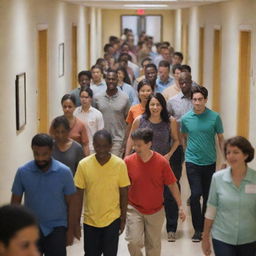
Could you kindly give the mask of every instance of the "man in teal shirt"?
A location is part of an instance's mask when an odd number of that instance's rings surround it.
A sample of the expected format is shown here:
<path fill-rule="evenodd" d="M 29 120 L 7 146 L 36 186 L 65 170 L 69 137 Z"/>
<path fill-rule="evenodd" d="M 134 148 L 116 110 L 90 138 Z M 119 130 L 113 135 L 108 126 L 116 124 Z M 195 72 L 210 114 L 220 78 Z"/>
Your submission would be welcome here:
<path fill-rule="evenodd" d="M 203 223 L 212 175 L 215 171 L 216 165 L 216 154 L 215 135 L 217 134 L 218 139 L 221 150 L 223 150 L 223 144 L 224 140 L 223 135 L 223 128 L 221 119 L 219 114 L 207 108 L 206 107 L 208 92 L 206 88 L 201 86 L 194 86 L 192 89 L 192 96 L 193 109 L 184 115 L 181 120 L 181 130 L 186 146 L 185 159 L 187 175 L 191 191 L 190 205 L 191 209 L 192 221 L 195 232 L 192 238 L 193 243 L 201 241 L 201 234 L 203 230 Z M 203 199 L 203 206 L 201 209 L 200 199 L 202 195 Z"/>

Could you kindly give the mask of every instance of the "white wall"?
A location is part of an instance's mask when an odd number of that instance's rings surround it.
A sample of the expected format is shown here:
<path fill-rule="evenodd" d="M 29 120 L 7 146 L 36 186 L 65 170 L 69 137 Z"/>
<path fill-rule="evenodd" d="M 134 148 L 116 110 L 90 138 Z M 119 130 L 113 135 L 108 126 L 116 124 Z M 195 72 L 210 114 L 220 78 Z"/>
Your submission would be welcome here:
<path fill-rule="evenodd" d="M 86 64 L 86 36 L 85 25 L 87 21 L 85 14 L 85 8 L 77 5 L 73 5 L 53 0 L 1 0 L 1 4 L 2 10 L 0 18 L 0 57 L 0 82 L 1 90 L 0 113 L 0 164 L 0 204 L 10 201 L 10 191 L 12 183 L 17 167 L 32 159 L 32 153 L 30 147 L 31 139 L 37 131 L 37 99 L 36 95 L 37 85 L 37 33 L 38 24 L 45 24 L 48 28 L 48 47 L 49 69 L 49 114 L 50 120 L 61 113 L 60 102 L 62 95 L 70 90 L 71 86 L 71 48 L 72 24 L 75 23 L 78 27 L 78 70 L 83 69 Z M 15 75 L 26 71 L 27 79 L 27 123 L 25 129 L 18 134 L 16 133 L 15 112 Z M 58 43 L 65 42 L 65 75 L 60 78 L 58 76 L 57 57 Z"/>
<path fill-rule="evenodd" d="M 250 140 L 256 147 L 256 138 L 255 134 L 256 128 L 256 117 L 255 113 L 256 105 L 256 90 L 255 85 L 256 75 L 255 71 L 256 65 L 256 18 L 255 14 L 256 8 L 256 1 L 252 0 L 233 0 L 225 2 L 198 7 L 182 11 L 182 22 L 189 25 L 189 63 L 192 67 L 192 76 L 197 81 L 198 67 L 198 43 L 199 35 L 198 33 L 200 25 L 205 27 L 205 38 L 204 77 L 205 85 L 209 90 L 209 106 L 211 106 L 212 91 L 213 59 L 213 32 L 215 27 L 220 27 L 222 36 L 222 53 L 221 76 L 221 109 L 220 113 L 222 117 L 224 125 L 226 138 L 232 136 L 236 135 L 237 120 L 238 74 L 239 44 L 239 32 L 242 27 L 250 28 L 252 32 L 252 69 L 247 71 L 251 74 L 251 97 L 250 120 Z M 251 164 L 256 168 L 256 160 Z"/>

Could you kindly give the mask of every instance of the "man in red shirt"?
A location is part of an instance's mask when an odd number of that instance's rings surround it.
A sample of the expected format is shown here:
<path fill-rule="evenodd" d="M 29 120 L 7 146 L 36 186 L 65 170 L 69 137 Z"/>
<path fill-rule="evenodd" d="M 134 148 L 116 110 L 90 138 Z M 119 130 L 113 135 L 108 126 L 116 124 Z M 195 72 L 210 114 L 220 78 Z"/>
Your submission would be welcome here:
<path fill-rule="evenodd" d="M 164 184 L 168 186 L 176 201 L 179 208 L 180 219 L 184 222 L 185 216 L 181 204 L 180 193 L 177 185 L 175 176 L 171 169 L 168 161 L 160 154 L 151 150 L 153 135 L 153 131 L 147 127 L 142 129 L 138 129 L 132 133 L 131 137 L 134 144 L 135 153 L 125 158 L 129 176 L 131 181 L 131 186 L 129 187 L 128 200 L 126 239 L 128 242 L 128 248 L 131 256 L 143 256 L 141 249 L 145 244 L 146 256 L 160 256 L 161 252 L 161 231 L 164 220 L 163 199 Z"/>

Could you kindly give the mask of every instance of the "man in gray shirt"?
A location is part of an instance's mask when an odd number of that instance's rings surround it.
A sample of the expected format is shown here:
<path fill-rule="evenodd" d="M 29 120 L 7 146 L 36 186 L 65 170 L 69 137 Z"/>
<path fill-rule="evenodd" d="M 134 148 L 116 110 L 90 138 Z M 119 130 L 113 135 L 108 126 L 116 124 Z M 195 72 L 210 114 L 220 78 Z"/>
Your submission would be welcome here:
<path fill-rule="evenodd" d="M 94 99 L 94 106 L 102 113 L 106 130 L 111 133 L 113 140 L 112 153 L 120 157 L 122 157 L 124 145 L 125 136 L 126 124 L 125 120 L 127 115 L 130 108 L 130 104 L 128 96 L 116 88 L 118 83 L 116 70 L 109 70 L 106 77 L 107 89 L 105 92 L 97 94 Z"/>
<path fill-rule="evenodd" d="M 167 107 L 169 114 L 177 120 L 178 126 L 180 125 L 180 121 L 182 116 L 193 108 L 191 97 L 192 79 L 191 75 L 187 72 L 181 72 L 178 81 L 181 92 L 169 99 L 167 103 Z M 166 214 L 166 226 L 168 237 L 168 241 L 173 242 L 176 240 L 176 234 L 178 218 L 178 209 L 174 199 L 171 194 L 166 189 L 164 192 L 167 199 L 168 205 L 165 205 L 165 208 L 168 214 Z M 182 170 L 182 164 L 184 160 L 184 154 L 182 146 L 180 144 L 172 156 L 170 160 L 172 169 L 177 179 L 177 183 L 180 189 L 179 179 L 180 181 Z"/>

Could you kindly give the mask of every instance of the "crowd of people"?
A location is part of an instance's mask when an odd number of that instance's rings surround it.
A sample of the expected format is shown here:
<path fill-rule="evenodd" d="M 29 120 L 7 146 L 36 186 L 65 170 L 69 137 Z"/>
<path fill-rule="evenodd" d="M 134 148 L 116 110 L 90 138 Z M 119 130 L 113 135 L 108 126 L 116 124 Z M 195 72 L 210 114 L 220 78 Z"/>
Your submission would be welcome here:
<path fill-rule="evenodd" d="M 243 137 L 237 136 L 224 141 L 224 130 L 220 115 L 207 107 L 208 92 L 206 88 L 197 84 L 192 78 L 190 65 L 183 64 L 183 53 L 175 51 L 169 42 L 154 43 L 153 37 L 140 33 L 138 44 L 134 45 L 134 35 L 130 29 L 125 29 L 121 37 L 110 36 L 109 41 L 104 47 L 104 57 L 98 59 L 91 69 L 79 72 L 78 79 L 79 87 L 64 95 L 60 100 L 64 114 L 53 119 L 48 134 L 43 133 L 34 135 L 31 143 L 34 159 L 19 168 L 13 181 L 11 204 L 20 205 L 25 194 L 24 205 L 26 209 L 16 206 L 4 206 L 0 208 L 0 256 L 33 256 L 41 254 L 47 256 L 66 256 L 66 245 L 72 245 L 74 238 L 81 238 L 81 215 L 83 217 L 84 256 L 117 256 L 119 235 L 125 230 L 130 256 L 143 256 L 142 248 L 145 247 L 146 256 L 161 256 L 161 230 L 165 220 L 166 224 L 167 241 L 175 243 L 178 220 L 185 221 L 186 216 L 180 196 L 182 189 L 179 183 L 184 161 L 191 194 L 187 202 L 190 207 L 194 231 L 192 242 L 201 242 L 204 255 L 211 255 L 211 243 L 217 256 L 256 256 L 256 172 L 246 165 L 254 158 L 254 150 L 249 141 Z M 226 159 L 226 163 L 222 163 L 223 170 L 216 172 L 217 146 Z"/>

